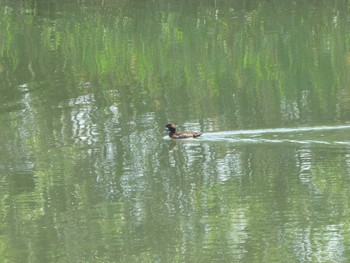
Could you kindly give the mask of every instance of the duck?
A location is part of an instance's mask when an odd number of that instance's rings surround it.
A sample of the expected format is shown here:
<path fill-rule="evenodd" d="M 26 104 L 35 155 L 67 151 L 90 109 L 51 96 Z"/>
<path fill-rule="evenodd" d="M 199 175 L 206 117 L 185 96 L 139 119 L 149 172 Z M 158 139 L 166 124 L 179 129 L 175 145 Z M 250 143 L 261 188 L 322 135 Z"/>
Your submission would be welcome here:
<path fill-rule="evenodd" d="M 166 125 L 166 130 L 165 128 L 164 132 L 169 132 L 169 137 L 173 138 L 174 139 L 179 139 L 194 138 L 198 137 L 202 135 L 202 133 L 198 132 L 191 132 L 193 131 L 177 133 L 176 131 L 176 127 L 174 124 L 170 123 Z"/>

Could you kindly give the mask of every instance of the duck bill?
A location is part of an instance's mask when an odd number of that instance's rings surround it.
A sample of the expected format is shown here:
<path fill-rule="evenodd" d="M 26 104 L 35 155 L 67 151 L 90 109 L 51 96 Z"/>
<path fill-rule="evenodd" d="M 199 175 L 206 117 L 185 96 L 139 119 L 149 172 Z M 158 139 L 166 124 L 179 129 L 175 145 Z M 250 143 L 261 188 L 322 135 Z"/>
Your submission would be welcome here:
<path fill-rule="evenodd" d="M 164 133 L 169 132 L 170 131 L 167 127 L 163 132 Z"/>

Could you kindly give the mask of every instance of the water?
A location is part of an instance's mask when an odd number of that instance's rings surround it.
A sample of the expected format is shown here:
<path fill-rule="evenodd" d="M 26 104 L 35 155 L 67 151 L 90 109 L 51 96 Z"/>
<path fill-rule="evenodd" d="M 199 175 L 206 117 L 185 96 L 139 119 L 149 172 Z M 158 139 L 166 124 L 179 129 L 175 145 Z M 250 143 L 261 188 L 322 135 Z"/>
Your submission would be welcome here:
<path fill-rule="evenodd" d="M 347 2 L 317 4 L 286 1 L 278 4 L 259 1 L 180 1 L 174 2 L 101 1 L 0 1 L 0 180 L 1 200 L 0 262 L 348 262 L 350 258 L 350 244 L 348 224 L 350 155 L 349 60 Z M 203 132 L 202 137 L 175 141 L 164 135 L 163 130 L 168 122 L 175 122 L 180 131 L 195 130 Z"/>
<path fill-rule="evenodd" d="M 350 126 L 344 125 L 340 126 L 321 126 L 309 127 L 287 128 L 260 129 L 252 130 L 241 130 L 218 132 L 209 132 L 200 138 L 206 141 L 220 141 L 238 143 L 281 143 L 308 144 L 345 145 L 349 145 L 347 133 L 350 128 Z M 334 142 L 334 133 L 338 133 Z M 342 130 L 346 130 L 343 133 Z M 342 138 L 345 141 L 341 141 Z"/>

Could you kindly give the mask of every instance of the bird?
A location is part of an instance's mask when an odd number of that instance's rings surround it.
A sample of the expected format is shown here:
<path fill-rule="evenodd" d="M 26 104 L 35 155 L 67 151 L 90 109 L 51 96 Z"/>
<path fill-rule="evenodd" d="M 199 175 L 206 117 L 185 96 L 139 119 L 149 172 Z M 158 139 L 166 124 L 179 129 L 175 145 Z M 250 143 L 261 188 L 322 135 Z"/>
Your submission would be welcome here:
<path fill-rule="evenodd" d="M 169 137 L 173 138 L 174 139 L 179 139 L 194 138 L 198 137 L 202 135 L 202 133 L 198 132 L 193 132 L 193 131 L 177 133 L 176 131 L 176 127 L 174 124 L 170 123 L 166 125 L 166 130 L 165 128 L 164 132 L 169 132 Z"/>

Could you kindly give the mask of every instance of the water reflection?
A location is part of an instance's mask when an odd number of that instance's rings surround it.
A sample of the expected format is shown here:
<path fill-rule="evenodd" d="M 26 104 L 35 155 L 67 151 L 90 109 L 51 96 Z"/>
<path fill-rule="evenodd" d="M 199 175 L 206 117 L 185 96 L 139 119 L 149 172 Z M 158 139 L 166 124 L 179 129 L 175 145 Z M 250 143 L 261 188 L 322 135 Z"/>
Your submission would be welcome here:
<path fill-rule="evenodd" d="M 82 142 L 86 141 L 87 144 L 92 144 L 97 137 L 98 139 L 96 127 L 93 122 L 91 118 L 93 118 L 93 113 L 96 109 L 96 104 L 93 93 L 88 95 L 84 95 L 76 98 L 69 101 L 69 113 L 71 116 L 71 120 L 70 122 L 72 126 L 72 138 L 75 138 L 75 143 Z"/>
<path fill-rule="evenodd" d="M 329 225 L 321 229 L 314 229 L 310 227 L 306 227 L 305 229 L 297 229 L 293 235 L 294 240 L 293 245 L 296 252 L 296 255 L 299 260 L 309 262 L 316 260 L 322 262 L 344 262 L 345 258 L 343 255 L 345 249 L 344 248 L 343 237 L 339 233 L 343 227 L 341 226 Z"/>
<path fill-rule="evenodd" d="M 0 172 L 1 206 L 0 262 L 234 262 L 347 262 L 350 254 L 348 229 L 350 155 L 348 85 L 349 74 L 346 43 L 348 14 L 345 3 L 286 2 L 280 6 L 272 2 L 252 1 L 241 3 L 229 1 L 181 1 L 164 3 L 128 1 L 106 1 L 102 3 L 83 1 L 50 6 L 41 1 L 24 2 L 0 0 L 0 33 L 2 41 L 0 47 Z M 174 120 L 186 130 L 200 130 L 204 135 L 196 139 L 173 140 L 161 133 L 168 120 Z"/>
<path fill-rule="evenodd" d="M 323 261 L 342 261 L 347 250 L 345 230 L 348 184 L 344 184 L 348 179 L 350 149 L 347 140 L 348 125 L 271 129 L 241 130 L 220 132 L 204 131 L 203 137 L 186 140 L 172 140 L 162 134 L 164 120 L 152 111 L 135 114 L 126 118 L 119 102 L 101 108 L 94 94 L 85 94 L 69 100 L 58 108 L 60 118 L 32 110 L 24 117 L 22 112 L 16 112 L 24 125 L 18 131 L 19 137 L 11 137 L 9 132 L 5 132 L 12 145 L 21 144 L 22 152 L 12 152 L 8 159 L 13 165 L 1 165 L 2 171 L 8 174 L 1 187 L 11 198 L 5 199 L 8 223 L 16 228 L 16 222 L 11 220 L 15 215 L 33 224 L 28 230 L 37 242 L 37 252 L 26 250 L 20 244 L 14 248 L 23 251 L 23 259 L 30 252 L 47 259 L 47 255 L 40 249 L 40 243 L 46 242 L 45 234 L 49 231 L 55 237 L 48 242 L 58 245 L 55 239 L 78 250 L 59 248 L 50 250 L 56 253 L 63 249 L 71 258 L 80 259 L 80 253 L 87 253 L 86 260 L 94 256 L 84 251 L 88 249 L 102 253 L 100 247 L 108 244 L 118 247 L 117 252 L 109 251 L 110 257 L 128 261 L 138 260 L 151 251 L 153 257 L 166 262 L 176 254 L 193 261 L 198 257 L 207 262 L 213 257 L 225 261 L 250 261 L 269 250 L 269 260 L 277 259 L 281 255 L 290 260 L 312 260 L 316 257 Z M 54 132 L 47 126 L 36 126 L 38 130 L 34 132 L 26 128 L 48 118 L 55 121 Z M 32 143 L 39 139 L 39 134 L 45 134 L 42 144 L 46 152 L 36 152 L 37 146 Z M 216 120 L 207 118 L 206 125 L 214 129 Z M 27 108 L 31 108 L 36 98 L 28 97 Z M 46 219 L 53 225 L 48 229 L 41 227 Z M 185 127 L 199 127 L 197 122 L 187 122 Z M 28 218 L 23 214 L 37 211 L 36 215 Z M 49 139 L 64 141 L 52 144 Z M 34 162 L 33 155 L 41 158 Z M 76 246 L 82 242 L 87 245 Z"/>

